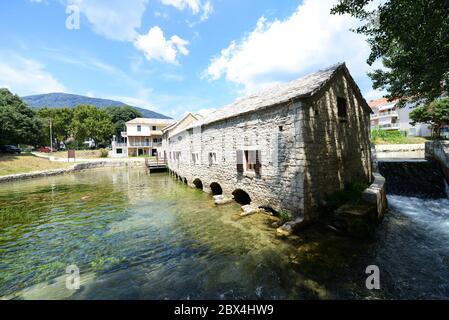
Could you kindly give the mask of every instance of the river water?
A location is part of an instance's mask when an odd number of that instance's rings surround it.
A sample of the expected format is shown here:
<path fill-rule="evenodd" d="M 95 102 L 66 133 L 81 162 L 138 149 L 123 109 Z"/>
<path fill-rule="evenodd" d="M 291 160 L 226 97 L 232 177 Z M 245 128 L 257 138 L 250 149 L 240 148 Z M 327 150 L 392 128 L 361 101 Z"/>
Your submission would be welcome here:
<path fill-rule="evenodd" d="M 324 226 L 316 226 L 288 239 L 276 237 L 272 224 L 277 218 L 262 214 L 241 218 L 239 205 L 233 204 L 216 207 L 211 196 L 186 186 L 165 174 L 150 175 L 143 169 L 99 169 L 69 175 L 4 184 L 0 185 L 0 297 L 23 299 L 328 299 L 431 298 L 444 299 L 449 297 L 449 199 L 433 200 L 396 196 L 389 196 L 390 208 L 374 239 L 362 241 L 344 237 L 334 233 Z M 381 290 L 367 290 L 365 268 L 370 265 L 377 265 L 380 270 Z M 66 268 L 72 264 L 80 269 L 80 290 L 67 290 L 66 285 Z"/>

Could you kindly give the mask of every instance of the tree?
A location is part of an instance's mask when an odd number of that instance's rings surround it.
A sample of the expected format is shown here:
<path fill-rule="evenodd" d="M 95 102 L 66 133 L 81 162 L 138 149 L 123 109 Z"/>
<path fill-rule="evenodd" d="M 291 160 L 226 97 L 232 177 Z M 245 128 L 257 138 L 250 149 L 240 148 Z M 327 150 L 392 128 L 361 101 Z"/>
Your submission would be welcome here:
<path fill-rule="evenodd" d="M 449 0 L 387 0 L 376 9 L 369 10 L 372 0 L 339 0 L 338 4 L 331 10 L 331 14 L 349 14 L 365 23 L 354 31 L 368 36 L 368 42 L 371 48 L 371 53 L 368 59 L 368 64 L 372 65 L 376 60 L 381 59 L 386 69 L 378 69 L 369 74 L 373 81 L 373 88 L 378 89 L 385 89 L 389 92 L 386 96 L 389 100 L 398 99 L 401 106 L 408 101 L 416 101 L 423 100 L 429 103 L 448 91 L 449 81 Z"/>
<path fill-rule="evenodd" d="M 109 107 L 105 110 L 110 114 L 115 127 L 115 136 L 120 137 L 122 131 L 125 131 L 125 123 L 136 118 L 141 118 L 142 116 L 141 112 L 134 108 L 129 106 L 123 106 L 119 107 Z"/>
<path fill-rule="evenodd" d="M 96 146 L 106 146 L 110 141 L 115 130 L 111 117 L 107 111 L 96 108 L 98 107 L 87 105 L 80 105 L 74 109 L 72 122 L 70 126 L 70 131 L 78 142 L 81 143 L 89 139 L 93 140 Z"/>
<path fill-rule="evenodd" d="M 443 126 L 449 125 L 449 97 L 444 99 L 439 99 L 434 101 L 429 104 L 415 108 L 410 114 L 411 124 L 413 125 L 417 123 L 425 123 L 433 125 L 433 131 L 435 136 L 439 137 Z"/>
<path fill-rule="evenodd" d="M 18 96 L 13 94 L 7 89 L 0 89 L 0 144 L 17 144 L 38 145 L 42 136 L 41 133 L 42 125 L 41 121 L 37 118 L 35 111 L 27 106 Z"/>
<path fill-rule="evenodd" d="M 50 121 L 51 121 L 53 137 L 59 147 L 60 142 L 66 142 L 70 138 L 71 134 L 70 130 L 73 117 L 73 109 L 67 108 L 43 108 L 37 111 L 38 117 L 42 119 L 44 126 L 43 130 L 44 130 L 45 137 L 49 137 L 50 127 Z"/>

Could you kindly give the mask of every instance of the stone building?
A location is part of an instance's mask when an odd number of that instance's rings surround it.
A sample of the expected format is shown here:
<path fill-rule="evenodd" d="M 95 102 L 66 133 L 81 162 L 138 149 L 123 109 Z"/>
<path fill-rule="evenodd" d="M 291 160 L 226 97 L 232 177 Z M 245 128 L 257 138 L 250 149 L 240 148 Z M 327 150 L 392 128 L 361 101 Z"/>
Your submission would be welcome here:
<path fill-rule="evenodd" d="M 288 83 L 275 86 L 239 100 L 198 120 L 184 118 L 173 131 L 170 127 L 163 131 L 162 151 L 166 156 L 169 169 L 183 181 L 194 187 L 200 188 L 215 195 L 233 195 L 237 202 L 289 213 L 297 218 L 314 219 L 326 196 L 344 188 L 345 183 L 358 181 L 369 183 L 372 179 L 371 156 L 369 135 L 371 111 L 344 63 L 339 64 Z"/>

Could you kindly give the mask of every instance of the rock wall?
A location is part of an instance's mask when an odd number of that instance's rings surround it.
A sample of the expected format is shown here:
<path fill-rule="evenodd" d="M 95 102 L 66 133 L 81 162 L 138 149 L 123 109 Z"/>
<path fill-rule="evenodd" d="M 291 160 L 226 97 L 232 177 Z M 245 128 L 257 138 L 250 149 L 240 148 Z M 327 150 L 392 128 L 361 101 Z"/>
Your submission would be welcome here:
<path fill-rule="evenodd" d="M 254 203 L 260 206 L 267 206 L 279 211 L 286 210 L 295 215 L 299 215 L 303 210 L 303 182 L 305 162 L 304 157 L 304 144 L 302 140 L 302 104 L 298 102 L 293 104 L 286 104 L 273 108 L 263 110 L 196 129 L 181 132 L 163 143 L 167 153 L 169 169 L 188 181 L 191 187 L 196 179 L 201 180 L 205 192 L 212 192 L 210 185 L 215 182 L 221 186 L 224 194 L 231 195 L 235 190 L 240 189 L 246 192 Z M 239 173 L 237 169 L 237 150 L 257 150 L 261 152 L 260 157 L 261 169 L 259 174 L 247 172 Z M 210 161 L 209 156 L 210 152 L 215 154 L 214 161 Z"/>
<path fill-rule="evenodd" d="M 351 182 L 371 182 L 372 178 L 371 149 L 369 128 L 370 118 L 363 105 L 364 103 L 354 91 L 354 87 L 350 84 L 350 80 L 341 71 L 313 102 L 304 107 L 304 120 L 303 131 L 306 160 L 305 185 L 305 209 L 311 212 L 316 208 L 321 206 L 326 195 L 331 194 L 344 188 L 345 184 Z M 337 97 L 345 97 L 347 102 L 347 117 L 339 117 L 337 111 Z"/>

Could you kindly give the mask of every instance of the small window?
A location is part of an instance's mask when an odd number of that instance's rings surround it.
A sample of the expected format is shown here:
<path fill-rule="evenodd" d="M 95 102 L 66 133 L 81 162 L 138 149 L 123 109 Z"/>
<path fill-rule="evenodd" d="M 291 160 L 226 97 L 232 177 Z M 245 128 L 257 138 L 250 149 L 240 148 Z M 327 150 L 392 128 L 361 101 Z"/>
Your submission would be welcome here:
<path fill-rule="evenodd" d="M 156 131 L 157 129 L 156 125 L 155 127 L 154 125 L 152 128 L 153 131 Z"/>
<path fill-rule="evenodd" d="M 141 125 L 137 125 L 137 131 L 140 132 L 142 131 L 142 129 Z"/>
<path fill-rule="evenodd" d="M 283 126 L 279 126 L 279 131 L 281 132 L 285 131 L 284 130 Z"/>
<path fill-rule="evenodd" d="M 261 172 L 261 150 L 237 150 L 237 171 L 240 173 L 254 173 L 258 176 Z"/>
<path fill-rule="evenodd" d="M 199 163 L 199 154 L 197 153 L 192 153 L 192 162 L 194 165 L 198 163 Z"/>
<path fill-rule="evenodd" d="M 116 149 L 116 153 L 119 154 L 123 154 L 123 149 Z"/>
<path fill-rule="evenodd" d="M 254 150 L 245 150 L 244 155 L 245 153 L 245 171 L 248 172 L 255 172 L 256 160 L 256 151 Z"/>
<path fill-rule="evenodd" d="M 344 98 L 339 97 L 338 96 L 337 101 L 338 117 L 341 119 L 346 119 L 347 117 L 347 100 Z"/>
<path fill-rule="evenodd" d="M 210 154 L 209 152 L 209 165 L 212 165 L 217 163 L 217 154 L 215 152 L 211 152 Z"/>

